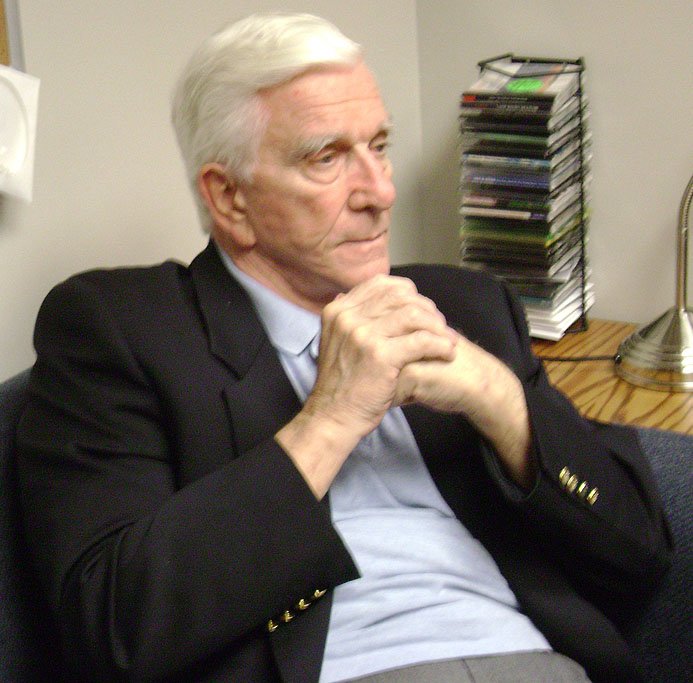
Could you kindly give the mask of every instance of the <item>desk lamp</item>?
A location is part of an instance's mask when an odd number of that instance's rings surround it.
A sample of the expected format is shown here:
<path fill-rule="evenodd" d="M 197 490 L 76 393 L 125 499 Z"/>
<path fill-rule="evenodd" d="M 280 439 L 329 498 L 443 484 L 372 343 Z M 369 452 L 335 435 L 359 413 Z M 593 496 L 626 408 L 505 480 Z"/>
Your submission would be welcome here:
<path fill-rule="evenodd" d="M 693 392 L 693 311 L 687 307 L 687 274 L 688 222 L 693 191 L 693 177 L 690 178 L 680 205 L 678 233 L 676 299 L 676 305 L 654 321 L 633 333 L 620 345 L 616 361 L 616 373 L 633 384 L 656 390 Z"/>

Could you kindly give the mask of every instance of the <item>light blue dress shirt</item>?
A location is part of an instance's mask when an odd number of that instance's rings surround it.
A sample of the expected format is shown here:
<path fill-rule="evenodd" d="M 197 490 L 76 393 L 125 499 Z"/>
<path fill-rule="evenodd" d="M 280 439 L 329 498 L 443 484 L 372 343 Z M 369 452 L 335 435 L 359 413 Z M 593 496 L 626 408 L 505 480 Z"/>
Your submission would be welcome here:
<path fill-rule="evenodd" d="M 515 597 L 489 553 L 455 517 L 433 483 L 401 408 L 390 409 L 379 427 L 360 441 L 334 480 L 329 492 L 332 520 L 361 573 L 361 577 L 335 589 L 320 683 L 332 683 L 381 671 L 429 661 L 512 652 L 551 649 L 545 638 L 519 609 Z M 300 399 L 305 401 L 315 382 L 320 328 L 320 317 L 285 300 L 244 273 L 220 250 L 223 262 L 248 293 L 289 378 Z"/>

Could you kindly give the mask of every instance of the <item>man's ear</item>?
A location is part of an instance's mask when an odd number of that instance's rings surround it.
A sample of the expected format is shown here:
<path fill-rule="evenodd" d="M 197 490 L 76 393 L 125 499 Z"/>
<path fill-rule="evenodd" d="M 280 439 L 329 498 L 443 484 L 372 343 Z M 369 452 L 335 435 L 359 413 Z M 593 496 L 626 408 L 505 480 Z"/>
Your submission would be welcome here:
<path fill-rule="evenodd" d="M 223 165 L 216 163 L 208 163 L 202 166 L 198 175 L 198 191 L 212 218 L 215 230 L 221 233 L 225 239 L 230 239 L 237 247 L 250 248 L 255 242 L 253 231 L 248 225 L 245 198 L 236 181 L 228 177 Z"/>

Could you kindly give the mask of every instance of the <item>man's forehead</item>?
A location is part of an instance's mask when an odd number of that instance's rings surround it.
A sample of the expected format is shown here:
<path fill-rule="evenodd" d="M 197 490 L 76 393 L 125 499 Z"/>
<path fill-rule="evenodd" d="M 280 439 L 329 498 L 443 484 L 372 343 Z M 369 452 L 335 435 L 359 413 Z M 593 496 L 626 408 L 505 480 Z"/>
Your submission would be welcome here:
<path fill-rule="evenodd" d="M 263 100 L 274 112 L 318 117 L 345 110 L 358 109 L 384 109 L 378 86 L 372 74 L 364 63 L 360 62 L 351 67 L 336 67 L 313 69 L 299 75 L 287 82 L 260 92 Z"/>
<path fill-rule="evenodd" d="M 391 129 L 390 118 L 382 100 L 375 80 L 364 64 L 353 67 L 313 70 L 299 76 L 286 83 L 263 92 L 261 96 L 270 116 L 268 132 L 281 133 L 284 138 L 289 134 L 292 139 L 332 136 L 347 139 L 369 137 Z"/>

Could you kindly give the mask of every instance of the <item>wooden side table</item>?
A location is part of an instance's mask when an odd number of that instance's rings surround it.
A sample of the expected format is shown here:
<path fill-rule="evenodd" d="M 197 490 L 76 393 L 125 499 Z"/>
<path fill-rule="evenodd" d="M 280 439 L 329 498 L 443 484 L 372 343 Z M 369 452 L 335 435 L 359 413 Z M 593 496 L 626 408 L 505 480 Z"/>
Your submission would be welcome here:
<path fill-rule="evenodd" d="M 635 386 L 618 377 L 615 372 L 613 359 L 621 341 L 636 329 L 636 325 L 606 320 L 590 320 L 588 331 L 567 334 L 557 342 L 535 340 L 532 345 L 535 354 L 543 360 L 552 384 L 569 397 L 581 413 L 588 417 L 605 422 L 612 422 L 664 429 L 693 434 L 693 393 L 659 391 Z M 608 360 L 552 361 L 551 357 L 576 358 L 584 357 L 607 356 Z"/>

